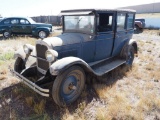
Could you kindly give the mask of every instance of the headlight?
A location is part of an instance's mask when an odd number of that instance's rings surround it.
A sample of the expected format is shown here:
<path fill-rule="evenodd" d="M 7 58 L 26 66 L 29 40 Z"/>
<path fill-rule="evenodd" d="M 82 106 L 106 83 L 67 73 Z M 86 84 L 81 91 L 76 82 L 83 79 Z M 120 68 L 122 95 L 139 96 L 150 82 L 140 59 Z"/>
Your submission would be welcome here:
<path fill-rule="evenodd" d="M 47 61 L 52 62 L 56 60 L 58 56 L 58 55 L 57 51 L 53 50 L 47 50 L 45 54 L 45 56 L 47 60 Z"/>
<path fill-rule="evenodd" d="M 30 51 L 28 47 L 25 45 L 23 47 L 25 53 L 28 54 L 29 54 L 29 50 Z"/>
<path fill-rule="evenodd" d="M 28 54 L 32 51 L 34 47 L 33 46 L 29 44 L 25 44 L 23 47 L 25 53 Z"/>

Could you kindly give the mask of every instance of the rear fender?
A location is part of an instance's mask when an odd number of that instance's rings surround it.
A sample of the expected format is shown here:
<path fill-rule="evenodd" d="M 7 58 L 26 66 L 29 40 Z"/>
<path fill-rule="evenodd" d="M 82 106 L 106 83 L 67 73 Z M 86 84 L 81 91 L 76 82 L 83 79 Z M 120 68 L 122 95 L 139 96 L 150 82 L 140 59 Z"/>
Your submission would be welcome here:
<path fill-rule="evenodd" d="M 38 33 L 41 31 L 45 31 L 47 34 L 48 36 L 50 32 L 50 28 L 48 27 L 38 27 L 36 28 L 32 31 L 32 33 L 33 35 L 38 36 Z"/>
<path fill-rule="evenodd" d="M 137 57 L 138 53 L 138 50 L 137 43 L 134 39 L 130 39 L 130 41 L 126 43 L 123 47 L 121 52 L 120 55 L 121 58 L 125 58 L 126 54 L 127 56 L 128 48 L 129 46 L 133 46 L 134 48 L 134 53 Z"/>
<path fill-rule="evenodd" d="M 134 47 L 134 51 L 137 57 L 138 55 L 138 47 L 137 42 L 133 39 L 132 38 L 129 42 L 129 46 L 130 45 Z"/>
<path fill-rule="evenodd" d="M 50 74 L 54 76 L 58 76 L 57 75 L 65 70 L 70 67 L 74 65 L 79 65 L 88 71 L 92 71 L 92 70 L 88 64 L 86 62 L 79 58 L 75 57 L 66 57 L 64 58 L 63 58 L 55 62 L 51 65 L 49 71 L 50 69 Z"/>

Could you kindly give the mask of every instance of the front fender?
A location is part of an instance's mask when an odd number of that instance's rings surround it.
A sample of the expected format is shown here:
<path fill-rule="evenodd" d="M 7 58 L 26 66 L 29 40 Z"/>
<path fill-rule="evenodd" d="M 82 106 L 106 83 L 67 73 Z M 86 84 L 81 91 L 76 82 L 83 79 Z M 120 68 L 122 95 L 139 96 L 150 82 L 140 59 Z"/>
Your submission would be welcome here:
<path fill-rule="evenodd" d="M 26 57 L 26 53 L 24 52 L 23 47 L 20 47 L 14 54 L 14 58 L 16 59 L 18 57 L 22 58 L 23 60 L 24 61 Z"/>
<path fill-rule="evenodd" d="M 91 70 L 90 66 L 84 61 L 82 59 L 75 57 L 66 57 L 64 58 L 63 58 L 53 63 L 50 67 L 50 74 L 56 76 L 57 75 L 71 66 L 79 64 L 77 65 L 81 65 L 85 67 L 86 68 L 88 68 L 88 70 Z"/>
<path fill-rule="evenodd" d="M 28 67 L 29 67 L 35 64 L 36 62 L 36 58 L 31 56 L 30 56 L 27 58 L 26 54 L 23 49 L 23 47 L 20 48 L 15 52 L 14 57 L 16 59 L 18 57 L 22 59 L 25 63 L 25 66 Z M 35 46 L 33 50 L 31 53 L 31 55 L 36 56 Z"/>

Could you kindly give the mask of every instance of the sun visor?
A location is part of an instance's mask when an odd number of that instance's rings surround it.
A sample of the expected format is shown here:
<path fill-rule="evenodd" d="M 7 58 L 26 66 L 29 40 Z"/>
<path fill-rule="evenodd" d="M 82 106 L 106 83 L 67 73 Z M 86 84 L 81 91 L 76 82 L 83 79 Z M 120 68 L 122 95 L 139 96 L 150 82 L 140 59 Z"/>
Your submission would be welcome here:
<path fill-rule="evenodd" d="M 76 12 L 61 12 L 60 15 L 87 15 L 92 14 L 92 11 L 80 11 Z"/>

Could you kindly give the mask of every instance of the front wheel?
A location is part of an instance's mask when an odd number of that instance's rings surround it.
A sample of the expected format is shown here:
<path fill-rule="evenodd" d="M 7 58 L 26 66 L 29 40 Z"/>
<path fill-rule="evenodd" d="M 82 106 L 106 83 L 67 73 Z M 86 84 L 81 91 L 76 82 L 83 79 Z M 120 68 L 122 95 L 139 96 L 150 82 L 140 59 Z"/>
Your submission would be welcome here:
<path fill-rule="evenodd" d="M 52 96 L 56 104 L 57 104 L 62 107 L 66 105 L 68 105 L 73 102 L 79 97 L 81 93 L 84 88 L 86 77 L 84 72 L 82 68 L 78 66 L 73 66 L 66 70 L 61 74 L 57 76 L 54 82 L 52 90 Z"/>
<path fill-rule="evenodd" d="M 9 38 L 11 36 L 10 32 L 6 31 L 3 32 L 3 37 L 5 38 Z"/>
<path fill-rule="evenodd" d="M 15 62 L 14 66 L 14 70 L 19 73 L 21 73 L 24 68 L 25 70 L 25 63 L 22 58 L 18 57 Z"/>

